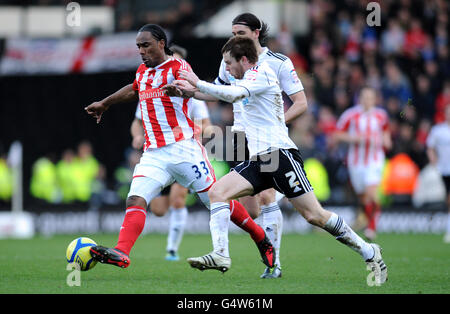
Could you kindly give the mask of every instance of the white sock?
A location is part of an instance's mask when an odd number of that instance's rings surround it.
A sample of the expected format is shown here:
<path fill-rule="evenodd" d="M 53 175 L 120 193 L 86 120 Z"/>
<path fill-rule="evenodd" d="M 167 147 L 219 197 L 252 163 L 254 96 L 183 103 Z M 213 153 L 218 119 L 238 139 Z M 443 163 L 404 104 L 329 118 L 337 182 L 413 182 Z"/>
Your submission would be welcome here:
<path fill-rule="evenodd" d="M 185 224 L 186 224 L 188 212 L 186 207 L 178 209 L 176 209 L 171 206 L 169 210 L 170 212 L 169 231 L 167 241 L 167 246 L 166 251 L 172 251 L 177 252 L 183 236 Z"/>
<path fill-rule="evenodd" d="M 228 236 L 228 231 L 230 219 L 230 210 L 229 203 L 218 202 L 211 204 L 210 224 L 210 228 L 212 239 L 214 252 L 225 257 L 229 257 Z"/>
<path fill-rule="evenodd" d="M 334 236 L 335 236 L 337 240 L 346 245 L 352 249 L 360 254 L 364 260 L 372 259 L 374 255 L 374 251 L 371 245 L 365 241 L 354 232 L 345 222 L 341 217 L 334 213 L 333 212 L 324 229 Z"/>
<path fill-rule="evenodd" d="M 279 206 L 277 202 L 273 202 L 272 204 L 266 205 L 261 206 L 261 214 L 263 223 L 263 227 L 266 233 L 275 249 L 276 254 L 276 258 L 275 263 L 278 267 L 281 267 L 280 258 L 280 250 L 282 233 L 283 221 L 283 216 Z"/>

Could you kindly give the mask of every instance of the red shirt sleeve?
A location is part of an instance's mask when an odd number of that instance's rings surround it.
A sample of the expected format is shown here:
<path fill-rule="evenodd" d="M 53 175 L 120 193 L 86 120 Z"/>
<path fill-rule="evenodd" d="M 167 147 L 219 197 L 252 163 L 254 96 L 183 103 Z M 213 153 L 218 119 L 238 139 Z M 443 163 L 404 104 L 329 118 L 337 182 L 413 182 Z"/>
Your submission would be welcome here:
<path fill-rule="evenodd" d="M 142 72 L 143 66 L 146 66 L 143 64 L 141 64 L 138 68 L 136 72 L 136 77 L 133 83 L 133 89 L 137 91 L 139 90 L 138 78 L 140 78 Z"/>
<path fill-rule="evenodd" d="M 176 71 L 175 72 L 174 76 L 176 80 L 180 80 L 183 79 L 179 77 L 179 70 L 193 71 L 189 63 L 182 59 L 176 59 L 179 63 L 179 65 Z"/>

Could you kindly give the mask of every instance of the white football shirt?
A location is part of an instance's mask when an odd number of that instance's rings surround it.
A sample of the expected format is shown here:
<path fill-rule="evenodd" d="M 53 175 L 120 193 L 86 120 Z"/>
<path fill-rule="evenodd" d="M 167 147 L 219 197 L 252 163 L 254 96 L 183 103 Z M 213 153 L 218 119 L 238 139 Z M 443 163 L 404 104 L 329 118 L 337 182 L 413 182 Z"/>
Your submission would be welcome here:
<path fill-rule="evenodd" d="M 440 173 L 444 176 L 450 176 L 450 125 L 445 122 L 436 125 L 432 127 L 428 136 L 427 141 L 427 146 L 431 148 L 435 149 L 438 157 L 437 167 Z"/>
<path fill-rule="evenodd" d="M 249 96 L 241 100 L 242 108 L 241 122 L 244 128 L 248 143 L 248 148 L 251 156 L 266 153 L 274 149 L 281 148 L 297 148 L 294 142 L 289 138 L 288 129 L 285 123 L 284 114 L 284 105 L 282 97 L 282 92 L 279 85 L 277 76 L 267 62 L 263 61 L 254 67 L 246 71 L 241 80 L 236 80 L 235 85 L 243 87 L 248 90 Z"/>
<path fill-rule="evenodd" d="M 291 95 L 303 90 L 305 90 L 299 78 L 298 77 L 292 62 L 288 57 L 281 54 L 270 51 L 267 47 L 263 47 L 263 52 L 258 57 L 258 64 L 262 62 L 266 62 L 276 75 L 281 89 L 283 91 L 288 95 Z M 235 85 L 236 80 L 226 69 L 226 65 L 223 59 L 222 59 L 219 70 L 218 76 L 214 82 L 217 85 Z M 234 123 L 231 131 L 244 131 L 241 117 L 242 107 L 242 101 L 233 102 Z"/>

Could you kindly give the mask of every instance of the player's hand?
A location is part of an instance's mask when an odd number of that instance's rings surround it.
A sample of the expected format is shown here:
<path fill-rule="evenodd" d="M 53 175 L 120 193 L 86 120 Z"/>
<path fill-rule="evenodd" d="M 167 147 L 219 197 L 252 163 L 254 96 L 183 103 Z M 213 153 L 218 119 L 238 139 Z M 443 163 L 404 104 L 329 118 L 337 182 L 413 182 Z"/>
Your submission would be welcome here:
<path fill-rule="evenodd" d="M 183 96 L 183 92 L 174 84 L 167 84 L 161 88 L 164 92 L 166 95 L 171 96 L 177 97 L 181 97 Z"/>
<path fill-rule="evenodd" d="M 90 105 L 84 108 L 85 110 L 88 114 L 96 119 L 97 125 L 100 121 L 103 113 L 104 112 L 109 108 L 102 102 L 95 102 Z"/>
<path fill-rule="evenodd" d="M 176 85 L 179 90 L 182 91 L 183 95 L 183 97 L 188 97 L 186 98 L 194 97 L 195 92 L 199 90 L 198 89 L 190 84 L 188 81 L 184 80 L 176 80 L 172 82 L 174 83 L 172 84 Z"/>
<path fill-rule="evenodd" d="M 180 70 L 179 72 L 180 78 L 181 78 L 189 82 L 191 85 L 196 86 L 196 85 L 199 80 L 199 79 L 195 73 L 191 71 L 191 72 L 184 70 Z"/>
<path fill-rule="evenodd" d="M 140 149 L 142 148 L 145 141 L 145 140 L 144 136 L 140 135 L 136 135 L 138 136 L 134 136 L 132 142 L 132 147 L 135 149 Z"/>

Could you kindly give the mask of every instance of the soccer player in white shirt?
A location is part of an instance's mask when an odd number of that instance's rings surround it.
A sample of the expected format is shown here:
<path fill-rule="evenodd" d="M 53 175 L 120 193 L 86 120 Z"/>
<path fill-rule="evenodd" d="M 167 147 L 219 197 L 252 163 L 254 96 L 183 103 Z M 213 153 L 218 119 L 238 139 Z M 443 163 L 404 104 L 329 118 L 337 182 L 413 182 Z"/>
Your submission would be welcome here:
<path fill-rule="evenodd" d="M 252 13 L 244 13 L 235 17 L 232 22 L 232 32 L 233 36 L 244 36 L 252 39 L 256 47 L 258 55 L 258 63 L 265 61 L 276 74 L 280 88 L 289 96 L 293 103 L 284 114 L 285 123 L 290 123 L 307 110 L 307 101 L 303 86 L 290 59 L 282 54 L 272 52 L 268 48 L 264 46 L 267 36 L 268 26 Z M 283 221 L 283 217 L 279 206 L 276 199 L 276 190 L 271 188 L 264 191 L 255 196 L 248 196 L 240 198 L 239 200 L 249 212 L 251 217 L 255 218 L 262 214 L 262 224 L 276 251 L 276 266 L 273 270 L 267 267 L 260 278 L 276 278 L 281 277 L 281 269 L 280 252 Z M 238 100 L 233 103 L 234 122 L 232 128 L 233 136 L 234 160 L 228 162 L 232 168 L 244 160 L 248 159 L 248 152 L 247 143 L 243 126 L 242 109 L 242 101 Z M 219 85 L 233 85 L 236 80 L 226 69 L 226 63 L 222 60 L 217 78 L 215 79 L 214 84 Z M 215 99 L 210 96 L 197 93 L 198 99 Z M 244 146 L 240 144 L 242 137 L 245 141 Z M 240 159 L 241 155 L 245 158 Z"/>
<path fill-rule="evenodd" d="M 384 149 L 391 149 L 392 145 L 388 122 L 388 116 L 386 112 L 383 108 L 376 107 L 376 90 L 367 86 L 362 88 L 359 94 L 359 104 L 350 108 L 343 112 L 337 123 L 337 131 L 334 135 L 334 139 L 338 142 L 341 141 L 349 144 L 348 152 L 346 161 L 352 186 L 358 197 L 359 202 L 363 207 L 368 221 L 368 225 L 365 231 L 365 236 L 372 242 L 376 236 L 376 226 L 381 210 L 377 192 L 380 183 L 382 179 L 382 174 L 385 158 Z"/>
<path fill-rule="evenodd" d="M 435 165 L 441 174 L 447 191 L 447 204 L 449 211 L 447 222 L 446 232 L 444 238 L 444 243 L 450 243 L 450 161 L 450 104 L 445 107 L 445 121 L 432 127 L 427 140 L 427 153 L 429 160 L 432 165 Z"/>
<path fill-rule="evenodd" d="M 288 136 L 288 130 L 285 124 L 281 94 L 276 75 L 266 62 L 257 63 L 258 55 L 253 41 L 245 37 L 237 36 L 230 39 L 221 50 L 228 70 L 236 79 L 236 84 L 232 86 L 221 86 L 202 81 L 191 71 L 180 71 L 180 76 L 202 92 L 228 102 L 243 101 L 244 127 L 251 159 L 243 162 L 214 184 L 208 193 L 210 198 L 212 215 L 221 216 L 221 221 L 213 236 L 220 238 L 222 243 L 227 243 L 229 211 L 229 200 L 257 193 L 268 188 L 275 188 L 286 196 L 299 213 L 310 223 L 327 231 L 338 240 L 360 254 L 373 271 L 377 283 L 382 284 L 387 280 L 387 267 L 382 260 L 381 249 L 377 244 L 369 244 L 357 235 L 338 215 L 322 208 L 315 195 L 303 169 L 303 162 L 296 146 Z M 230 264 L 231 261 L 212 253 L 207 255 L 187 259 L 192 267 L 203 269 L 208 268 L 210 264 Z M 184 84 L 178 85 L 181 90 L 189 91 L 191 87 Z"/>

